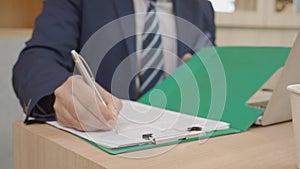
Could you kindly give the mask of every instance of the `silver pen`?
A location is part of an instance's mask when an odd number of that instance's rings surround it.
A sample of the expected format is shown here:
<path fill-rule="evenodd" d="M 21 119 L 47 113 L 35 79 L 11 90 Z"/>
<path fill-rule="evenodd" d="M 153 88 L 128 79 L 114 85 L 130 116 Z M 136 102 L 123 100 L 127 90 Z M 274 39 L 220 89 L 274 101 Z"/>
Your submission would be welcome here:
<path fill-rule="evenodd" d="M 100 101 L 102 102 L 105 107 L 107 107 L 107 105 L 100 93 L 96 87 L 95 80 L 93 75 L 88 65 L 85 61 L 83 57 L 78 54 L 74 49 L 73 51 L 72 49 L 71 54 L 75 63 L 75 65 L 79 71 L 83 78 L 86 83 L 91 87 L 92 87 Z M 101 118 L 103 120 L 102 122 L 109 128 L 113 126 L 110 126 L 105 120 Z"/>
<path fill-rule="evenodd" d="M 107 105 L 100 93 L 96 87 L 95 82 L 95 80 L 88 66 L 85 62 L 82 56 L 81 56 L 74 50 L 71 51 L 71 52 L 73 59 L 75 63 L 75 65 L 84 79 L 84 80 L 87 84 L 93 88 L 97 96 L 104 105 L 107 106 Z"/>

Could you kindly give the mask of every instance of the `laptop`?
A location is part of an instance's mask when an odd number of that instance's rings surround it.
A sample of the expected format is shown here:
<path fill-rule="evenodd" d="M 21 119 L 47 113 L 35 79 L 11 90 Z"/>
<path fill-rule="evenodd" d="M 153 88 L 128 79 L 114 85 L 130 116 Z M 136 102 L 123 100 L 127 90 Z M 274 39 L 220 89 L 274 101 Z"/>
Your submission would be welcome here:
<path fill-rule="evenodd" d="M 294 43 L 294 45 L 289 55 L 283 68 L 278 69 L 260 89 L 247 101 L 248 106 L 257 107 L 264 109 L 264 113 L 255 121 L 255 124 L 264 126 L 291 120 L 292 119 L 290 101 L 289 94 L 287 90 L 287 86 L 291 84 L 300 84 L 300 33 L 299 33 Z"/>

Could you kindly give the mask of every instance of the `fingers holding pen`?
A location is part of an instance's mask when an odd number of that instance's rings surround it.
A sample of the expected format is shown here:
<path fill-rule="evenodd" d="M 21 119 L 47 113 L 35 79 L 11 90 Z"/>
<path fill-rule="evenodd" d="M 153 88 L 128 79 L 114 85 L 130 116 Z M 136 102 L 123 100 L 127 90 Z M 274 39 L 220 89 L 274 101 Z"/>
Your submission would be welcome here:
<path fill-rule="evenodd" d="M 95 90 L 84 82 L 82 78 L 83 77 L 78 77 L 78 78 L 74 80 L 73 88 L 73 92 L 75 97 L 78 102 L 75 104 L 79 104 L 79 107 L 82 106 L 80 110 L 82 111 L 89 112 L 89 113 L 85 115 L 81 118 L 86 118 L 90 117 L 89 120 L 84 120 L 87 121 L 93 122 L 93 120 L 97 120 L 102 129 L 105 130 L 111 129 L 112 125 L 116 123 L 117 117 L 116 112 L 113 112 L 115 111 L 109 109 L 109 106 L 105 106 L 100 100 L 97 96 Z M 93 114 L 93 117 L 89 116 Z M 84 95 L 81 93 L 85 93 Z"/>
<path fill-rule="evenodd" d="M 110 130 L 116 124 L 118 112 L 120 108 L 120 101 L 116 98 L 108 93 L 103 94 L 104 98 L 107 103 L 107 107 L 102 103 L 96 95 L 94 89 L 85 83 L 82 77 L 76 75 L 68 78 L 61 86 L 56 89 L 54 93 L 56 98 L 55 99 L 54 107 L 56 114 L 57 119 L 60 124 L 64 126 L 74 128 L 81 131 L 89 131 L 106 130 Z M 103 88 L 101 92 L 106 92 Z"/>

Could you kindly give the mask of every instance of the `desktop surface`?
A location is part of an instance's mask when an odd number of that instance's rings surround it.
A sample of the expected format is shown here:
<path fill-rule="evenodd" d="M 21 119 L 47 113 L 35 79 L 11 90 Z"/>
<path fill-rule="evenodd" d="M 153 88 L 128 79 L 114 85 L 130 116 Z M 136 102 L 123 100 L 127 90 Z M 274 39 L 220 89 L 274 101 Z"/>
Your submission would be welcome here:
<path fill-rule="evenodd" d="M 223 136 L 208 139 L 203 143 L 197 141 L 179 144 L 173 147 L 162 147 L 118 155 L 110 155 L 77 137 L 71 134 L 46 124 L 40 124 L 26 125 L 19 121 L 14 124 L 14 161 L 15 169 L 39 169 L 43 168 L 47 169 L 84 168 L 89 168 L 93 169 L 100 168 L 141 168 L 145 169 L 150 168 L 203 168 L 207 169 L 214 168 L 246 169 L 249 168 L 296 169 L 296 153 L 293 135 L 292 123 L 288 122 L 264 127 L 259 126 L 255 127 L 251 127 L 248 131 L 242 133 Z M 132 158 L 135 157 L 140 157 L 152 154 L 160 154 L 155 156 L 146 158 Z"/>

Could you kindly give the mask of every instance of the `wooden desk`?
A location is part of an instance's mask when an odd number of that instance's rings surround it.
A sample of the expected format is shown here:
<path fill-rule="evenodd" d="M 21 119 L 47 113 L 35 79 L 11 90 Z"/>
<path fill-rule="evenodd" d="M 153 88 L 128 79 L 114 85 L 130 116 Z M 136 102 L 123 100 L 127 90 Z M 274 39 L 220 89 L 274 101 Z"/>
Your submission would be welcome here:
<path fill-rule="evenodd" d="M 292 126 L 291 122 L 284 123 L 267 127 L 252 127 L 246 132 L 238 134 L 224 136 L 210 139 L 206 142 L 201 144 L 198 141 L 180 144 L 163 154 L 148 158 L 135 159 L 123 157 L 119 155 L 110 155 L 78 138 L 70 134 L 45 124 L 38 124 L 26 126 L 21 122 L 16 122 L 13 127 L 14 129 L 14 161 L 15 169 L 78 169 L 119 168 L 137 168 L 141 169 L 152 168 L 170 168 L 174 169 L 191 168 L 217 169 L 221 168 L 240 169 L 252 168 L 259 169 L 296 169 L 295 149 Z M 138 156 L 145 153 L 154 152 L 158 152 L 167 147 L 164 147 L 125 154 L 125 155 Z"/>

